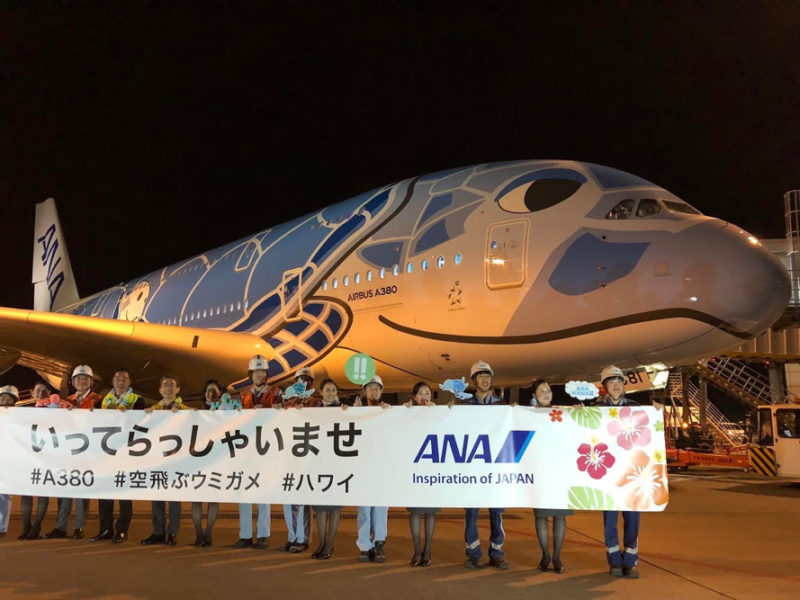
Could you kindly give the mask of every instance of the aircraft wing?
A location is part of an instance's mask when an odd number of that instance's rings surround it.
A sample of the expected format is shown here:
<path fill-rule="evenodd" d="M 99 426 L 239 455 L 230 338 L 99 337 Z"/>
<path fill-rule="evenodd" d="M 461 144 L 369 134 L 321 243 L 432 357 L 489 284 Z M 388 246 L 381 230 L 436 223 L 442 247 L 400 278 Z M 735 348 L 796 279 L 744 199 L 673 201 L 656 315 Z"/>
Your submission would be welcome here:
<path fill-rule="evenodd" d="M 154 398 L 160 377 L 166 373 L 179 378 L 183 397 L 201 393 L 204 382 L 210 378 L 215 378 L 225 385 L 246 375 L 249 358 L 258 353 L 270 358 L 274 353 L 269 345 L 261 338 L 251 334 L 105 319 L 48 312 L 0 307 L 0 373 L 17 363 L 47 375 L 51 382 L 65 381 L 74 365 L 85 363 L 91 366 L 99 379 L 109 382 L 114 370 L 122 366 L 130 371 L 136 389 Z"/>

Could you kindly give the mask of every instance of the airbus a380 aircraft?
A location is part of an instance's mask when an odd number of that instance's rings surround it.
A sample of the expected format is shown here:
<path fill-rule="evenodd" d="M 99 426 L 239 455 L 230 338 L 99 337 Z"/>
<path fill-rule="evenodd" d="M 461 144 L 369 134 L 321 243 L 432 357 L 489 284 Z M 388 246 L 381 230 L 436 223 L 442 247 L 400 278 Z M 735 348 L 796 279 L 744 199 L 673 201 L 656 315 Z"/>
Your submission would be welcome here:
<path fill-rule="evenodd" d="M 479 357 L 493 364 L 499 385 L 526 385 L 535 374 L 557 379 L 593 377 L 605 363 L 632 369 L 655 361 L 675 365 L 718 352 L 760 332 L 778 319 L 789 299 L 789 280 L 783 267 L 752 235 L 729 223 L 705 216 L 666 190 L 636 176 L 594 164 L 554 160 L 484 164 L 401 181 L 345 201 L 79 300 L 53 200 L 38 205 L 34 249 L 35 310 L 0 309 L 0 370 L 17 363 L 34 368 L 59 386 L 75 363 L 86 362 L 107 378 L 114 367 L 126 364 L 140 387 L 153 389 L 162 373 L 178 375 L 185 393 L 196 393 L 208 377 L 241 382 L 249 357 L 259 352 L 270 357 L 270 381 L 279 382 L 304 365 L 344 383 L 344 363 L 356 351 L 374 356 L 388 389 L 407 389 L 418 379 L 435 382 L 468 374 L 469 365 Z"/>

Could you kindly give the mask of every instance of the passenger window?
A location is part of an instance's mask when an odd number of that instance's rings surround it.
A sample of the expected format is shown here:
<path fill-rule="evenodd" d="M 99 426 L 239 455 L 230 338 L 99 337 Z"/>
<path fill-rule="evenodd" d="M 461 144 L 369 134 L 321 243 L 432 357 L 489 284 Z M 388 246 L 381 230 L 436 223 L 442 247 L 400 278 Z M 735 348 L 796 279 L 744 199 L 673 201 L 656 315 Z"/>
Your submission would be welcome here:
<path fill-rule="evenodd" d="M 328 287 L 328 285 L 327 280 L 323 282 L 323 291 L 326 291 Z"/>
<path fill-rule="evenodd" d="M 413 271 L 413 263 L 409 262 L 408 261 L 406 269 L 408 274 L 411 274 Z"/>
<path fill-rule="evenodd" d="M 394 276 L 397 276 L 399 273 L 399 265 L 395 264 L 392 269 L 392 272 Z"/>
<path fill-rule="evenodd" d="M 462 255 L 459 253 L 457 253 L 454 257 L 454 264 L 457 266 L 461 264 L 462 260 Z"/>
<path fill-rule="evenodd" d="M 384 279 L 386 270 L 385 268 L 381 268 L 379 274 L 380 279 Z"/>
<path fill-rule="evenodd" d="M 349 285 L 349 276 L 345 275 L 343 278 L 343 286 L 346 287 Z"/>
<path fill-rule="evenodd" d="M 366 274 L 366 278 L 368 282 L 371 282 L 373 278 L 373 273 L 370 269 Z"/>
<path fill-rule="evenodd" d="M 439 256 L 437 259 L 437 267 L 441 269 L 444 265 L 445 264 L 445 260 L 443 256 Z"/>
<path fill-rule="evenodd" d="M 421 267 L 423 271 L 427 270 L 429 266 L 429 262 L 427 259 L 423 259 L 421 265 Z"/>
<path fill-rule="evenodd" d="M 657 214 L 661 212 L 661 207 L 655 199 L 643 199 L 639 201 L 639 203 L 636 212 L 636 217 L 649 217 Z"/>
<path fill-rule="evenodd" d="M 332 285 L 333 289 L 339 288 L 338 287 L 338 279 L 336 278 L 334 278 L 332 282 Z"/>
<path fill-rule="evenodd" d="M 359 273 L 356 273 L 354 277 L 354 284 L 359 284 L 361 278 Z"/>
<path fill-rule="evenodd" d="M 635 202 L 635 199 L 625 199 L 620 202 L 606 215 L 606 219 L 617 220 L 627 219 L 631 216 Z"/>

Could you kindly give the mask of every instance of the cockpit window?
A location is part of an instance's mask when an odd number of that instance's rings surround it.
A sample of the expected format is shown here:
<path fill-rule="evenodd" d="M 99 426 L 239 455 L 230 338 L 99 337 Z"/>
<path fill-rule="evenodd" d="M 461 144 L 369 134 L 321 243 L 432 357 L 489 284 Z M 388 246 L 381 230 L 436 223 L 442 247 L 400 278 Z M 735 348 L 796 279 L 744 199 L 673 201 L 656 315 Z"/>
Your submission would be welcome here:
<path fill-rule="evenodd" d="M 668 210 L 672 212 L 685 214 L 696 215 L 701 213 L 689 205 L 683 202 L 674 201 L 670 200 L 662 200 L 664 207 Z"/>
<path fill-rule="evenodd" d="M 631 217 L 635 203 L 635 199 L 625 199 L 620 202 L 606 215 L 606 219 L 616 220 L 627 219 Z"/>
<path fill-rule="evenodd" d="M 655 199 L 648 199 L 650 198 L 640 200 L 636 212 L 636 217 L 647 217 L 655 215 L 661 212 L 661 207 Z"/>

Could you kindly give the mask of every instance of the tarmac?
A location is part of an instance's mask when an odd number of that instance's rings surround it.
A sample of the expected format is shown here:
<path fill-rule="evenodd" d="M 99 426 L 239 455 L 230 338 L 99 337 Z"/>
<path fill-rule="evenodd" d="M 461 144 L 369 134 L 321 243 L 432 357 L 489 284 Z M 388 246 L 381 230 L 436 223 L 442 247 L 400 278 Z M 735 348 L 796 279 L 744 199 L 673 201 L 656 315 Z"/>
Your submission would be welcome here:
<path fill-rule="evenodd" d="M 582 511 L 567 519 L 567 532 L 562 557 L 567 572 L 561 575 L 538 571 L 540 555 L 531 510 L 513 509 L 505 514 L 507 572 L 488 567 L 473 572 L 464 568 L 463 511 L 445 508 L 438 516 L 430 568 L 408 566 L 413 553 L 406 509 L 390 510 L 386 564 L 358 563 L 355 542 L 355 510 L 345 508 L 332 560 L 311 560 L 309 551 L 293 555 L 277 549 L 287 540 L 281 506 L 273 506 L 269 550 L 232 549 L 239 533 L 236 506 L 223 504 L 214 532 L 214 547 L 196 549 L 188 502 L 184 504 L 184 516 L 177 546 L 142 547 L 138 541 L 151 533 L 149 503 L 136 501 L 129 540 L 122 544 L 68 540 L 16 541 L 21 528 L 18 511 L 13 512 L 8 534 L 0 539 L 0 598 L 34 600 L 87 599 L 118 600 L 177 597 L 181 598 L 326 597 L 427 599 L 548 598 L 592 599 L 599 598 L 783 599 L 800 599 L 800 487 L 747 474 L 706 469 L 670 476 L 671 499 L 666 511 L 641 516 L 639 580 L 613 578 L 607 573 L 600 513 Z M 488 546 L 488 515 L 483 511 L 480 524 L 484 553 Z M 89 537 L 98 530 L 94 500 L 86 531 Z M 52 503 L 42 531 L 49 531 L 53 525 L 56 503 Z"/>

